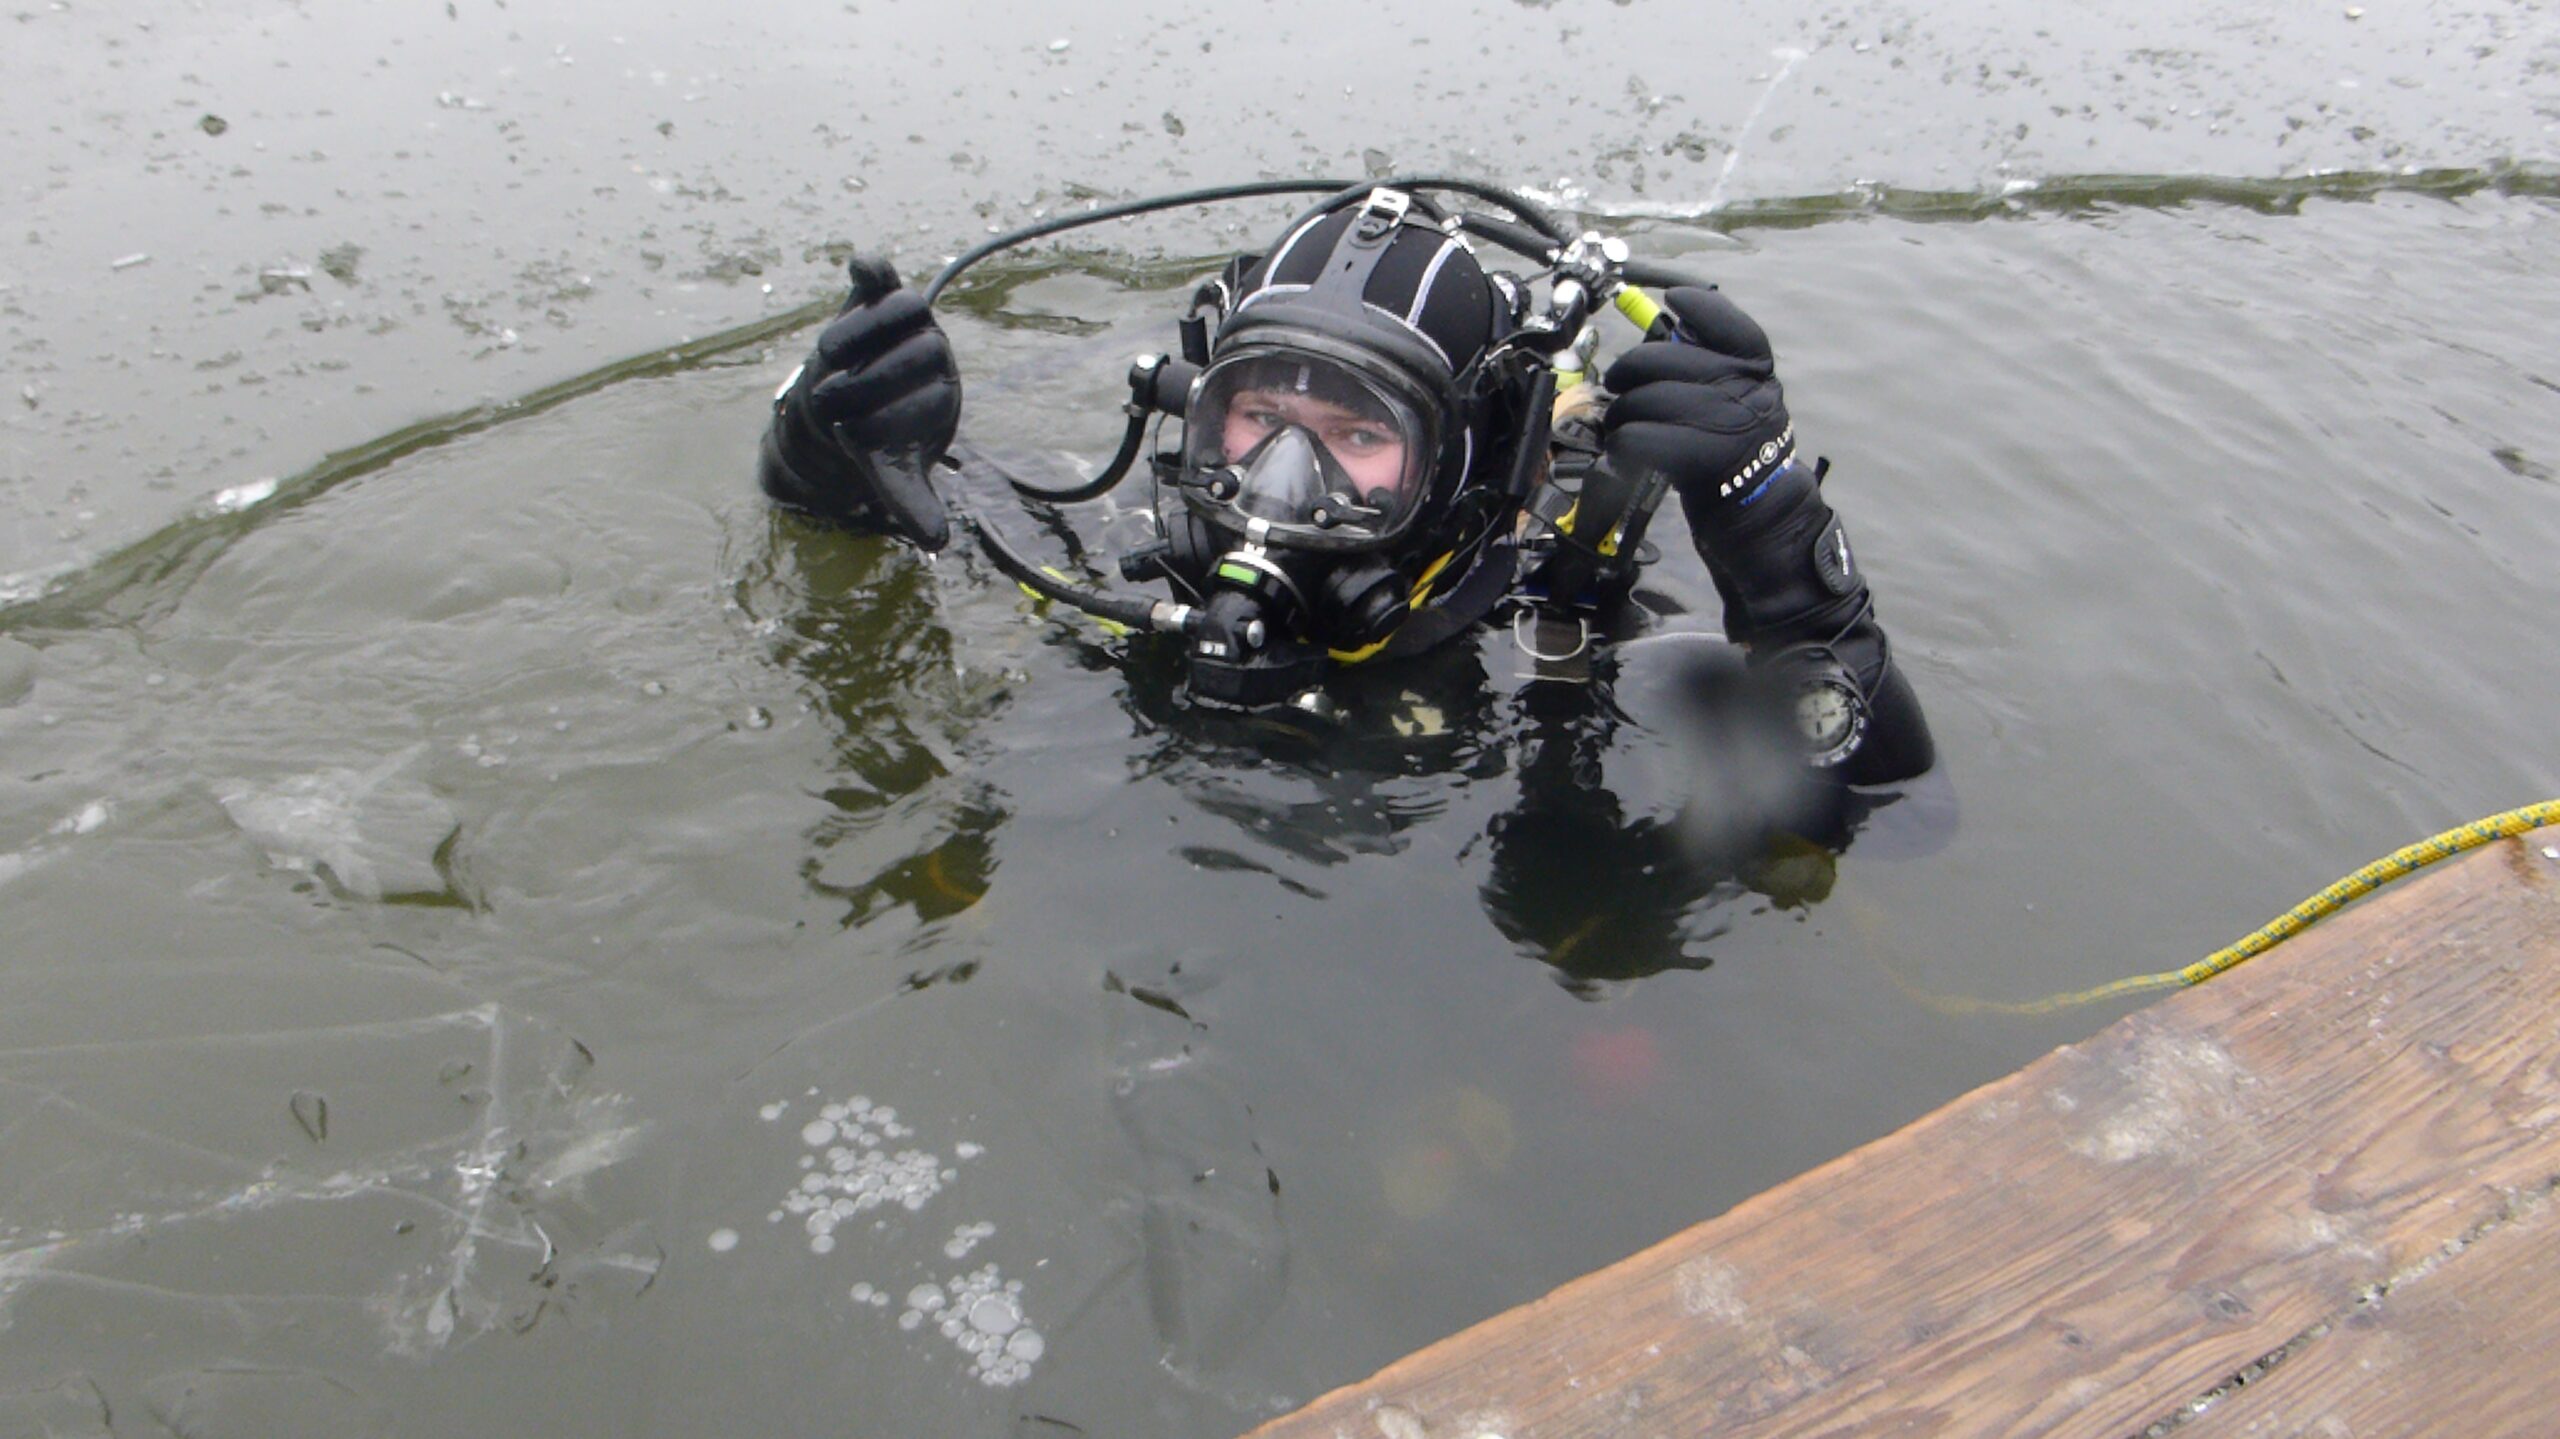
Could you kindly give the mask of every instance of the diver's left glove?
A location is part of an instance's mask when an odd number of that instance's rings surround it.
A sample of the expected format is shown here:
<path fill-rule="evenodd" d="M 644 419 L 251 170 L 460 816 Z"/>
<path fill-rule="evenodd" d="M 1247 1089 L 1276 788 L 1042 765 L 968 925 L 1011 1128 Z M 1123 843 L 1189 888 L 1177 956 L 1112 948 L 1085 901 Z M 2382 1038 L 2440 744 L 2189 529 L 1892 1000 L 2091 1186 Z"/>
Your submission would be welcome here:
<path fill-rule="evenodd" d="M 1752 670 L 1785 690 L 1812 761 L 1854 783 L 1879 783 L 1914 776 L 1934 762 L 1934 747 L 1915 696 L 1893 657 L 1842 524 L 1821 493 L 1819 468 L 1801 463 L 1768 338 L 1760 326 L 1718 291 L 1677 287 L 1663 297 L 1670 323 L 1612 363 L 1603 382 L 1615 395 L 1602 421 L 1604 455 L 1632 483 L 1657 473 L 1676 487 L 1696 546 L 1723 600 L 1727 635 L 1749 649 Z"/>
<path fill-rule="evenodd" d="M 1610 462 L 1632 474 L 1653 470 L 1669 477 L 1689 510 L 1741 500 L 1794 456 L 1795 438 L 1766 331 L 1719 291 L 1681 286 L 1663 294 L 1664 315 L 1646 340 L 1619 357 L 1606 372 L 1603 383 L 1614 395 L 1602 423 Z"/>
<path fill-rule="evenodd" d="M 905 539 L 930 553 L 948 544 L 949 512 L 931 481 L 932 471 L 952 445 L 961 411 L 961 384 L 948 342 L 918 293 L 904 288 L 886 260 L 857 257 L 849 263 L 850 294 L 838 316 L 823 329 L 811 354 L 775 396 L 775 411 L 760 448 L 759 480 L 766 493 L 779 502 L 846 526 Z"/>

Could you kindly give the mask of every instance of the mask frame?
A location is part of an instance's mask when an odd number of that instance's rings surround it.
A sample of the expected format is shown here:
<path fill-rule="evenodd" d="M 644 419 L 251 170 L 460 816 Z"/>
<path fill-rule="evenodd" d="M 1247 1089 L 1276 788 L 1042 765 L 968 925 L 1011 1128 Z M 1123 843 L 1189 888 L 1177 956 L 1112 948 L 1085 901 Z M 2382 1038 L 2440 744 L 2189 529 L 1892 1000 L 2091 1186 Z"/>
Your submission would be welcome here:
<path fill-rule="evenodd" d="M 1355 553 L 1393 548 L 1441 502 L 1450 436 L 1466 429 L 1453 386 L 1437 394 L 1403 370 L 1337 338 L 1294 326 L 1271 326 L 1229 344 L 1193 379 L 1184 408 L 1180 467 L 1169 477 L 1187 508 L 1217 530 L 1242 542 L 1283 550 L 1325 553 Z M 1276 431 L 1239 461 L 1226 457 L 1223 430 L 1227 410 L 1217 386 L 1245 369 L 1270 362 L 1320 363 L 1343 374 L 1398 413 L 1407 451 L 1400 508 L 1378 525 L 1361 523 L 1366 497 L 1350 493 L 1351 506 L 1341 511 L 1309 506 L 1310 520 L 1300 523 L 1240 511 L 1254 459 L 1286 431 Z M 1318 440 L 1319 461 L 1341 472 L 1341 462 Z"/>

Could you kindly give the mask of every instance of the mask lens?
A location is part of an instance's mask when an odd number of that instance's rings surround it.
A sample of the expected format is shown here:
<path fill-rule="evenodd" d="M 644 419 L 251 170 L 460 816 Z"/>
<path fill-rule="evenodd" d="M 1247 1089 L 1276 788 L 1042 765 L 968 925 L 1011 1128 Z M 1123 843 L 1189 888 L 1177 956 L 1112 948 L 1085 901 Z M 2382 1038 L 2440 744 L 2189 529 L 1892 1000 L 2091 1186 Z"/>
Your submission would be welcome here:
<path fill-rule="evenodd" d="M 1390 393 L 1386 386 L 1341 362 L 1313 354 L 1263 352 L 1212 365 L 1186 415 L 1184 463 L 1192 475 L 1237 472 L 1242 480 L 1222 502 L 1232 516 L 1256 520 L 1329 546 L 1351 547 L 1382 541 L 1399 532 L 1422 497 L 1433 452 L 1431 434 L 1410 405 Z"/>

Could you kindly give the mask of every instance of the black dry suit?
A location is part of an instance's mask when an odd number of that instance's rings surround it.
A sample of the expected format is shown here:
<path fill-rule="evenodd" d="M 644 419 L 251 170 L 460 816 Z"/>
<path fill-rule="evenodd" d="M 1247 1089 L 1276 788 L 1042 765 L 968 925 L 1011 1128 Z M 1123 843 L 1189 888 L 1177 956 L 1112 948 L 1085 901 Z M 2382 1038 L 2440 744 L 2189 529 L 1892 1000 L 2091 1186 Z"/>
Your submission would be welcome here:
<path fill-rule="evenodd" d="M 1425 201 L 1375 188 L 1299 219 L 1265 256 L 1241 256 L 1198 294 L 1185 328 L 1185 362 L 1147 361 L 1133 375 L 1130 437 L 1102 483 L 1117 482 L 1149 413 L 1183 415 L 1182 447 L 1154 456 L 1161 538 L 1122 558 L 1124 577 L 1162 582 L 1167 599 L 1072 600 L 1102 616 L 1186 637 L 1189 693 L 1213 704 L 1322 706 L 1328 667 L 1414 653 L 1455 636 L 1514 596 L 1563 615 L 1623 601 L 1650 513 L 1673 488 L 1725 606 L 1728 636 L 1743 645 L 1775 708 L 1790 711 L 1811 764 L 1853 784 L 1904 779 L 1928 767 L 1934 753 L 1915 698 L 1897 670 L 1845 534 L 1820 492 L 1817 468 L 1797 463 L 1765 336 L 1719 296 L 1675 287 L 1665 301 L 1676 317 L 1610 367 L 1611 402 L 1595 426 L 1554 423 L 1552 354 L 1581 322 L 1559 332 L 1527 282 L 1493 273 Z M 958 418 L 958 376 L 922 302 L 869 296 L 858 293 L 781 396 L 765 450 L 765 486 L 778 500 L 866 528 L 940 537 L 937 525 L 892 523 L 901 493 L 878 478 L 898 456 L 942 454 Z M 981 532 L 1002 567 L 1033 585 L 1035 571 Z M 883 436 L 863 429 L 878 415 L 902 421 Z"/>

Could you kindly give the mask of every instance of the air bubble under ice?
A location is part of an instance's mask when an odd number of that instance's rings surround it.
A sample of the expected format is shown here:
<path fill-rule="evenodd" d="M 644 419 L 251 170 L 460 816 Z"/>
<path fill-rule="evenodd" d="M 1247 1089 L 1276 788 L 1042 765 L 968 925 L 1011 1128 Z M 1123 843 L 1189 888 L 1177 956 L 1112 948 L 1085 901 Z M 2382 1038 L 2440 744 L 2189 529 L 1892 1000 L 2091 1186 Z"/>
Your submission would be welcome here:
<path fill-rule="evenodd" d="M 832 1230 L 843 1220 L 893 1203 L 911 1212 L 918 1211 L 942 1189 L 946 1174 L 938 1155 L 920 1150 L 887 1150 L 886 1141 L 911 1133 L 894 1123 L 894 1109 L 873 1107 L 867 1099 L 858 1096 L 841 1104 L 827 1104 L 800 1132 L 810 1152 L 798 1157 L 803 1172 L 794 1190 L 782 1201 L 785 1212 L 804 1218 L 814 1252 L 824 1254 L 833 1248 Z"/>
<path fill-rule="evenodd" d="M 893 1205 L 915 1213 L 958 1177 L 934 1152 L 889 1146 L 917 1132 L 899 1121 L 896 1109 L 858 1095 L 817 1105 L 816 1115 L 798 1130 L 805 1150 L 796 1157 L 798 1174 L 767 1222 L 796 1218 L 813 1254 L 824 1256 L 860 1233 L 854 1222 L 864 1214 Z M 1008 1387 L 1025 1381 L 1045 1351 L 1045 1337 L 1032 1325 L 1022 1303 L 1022 1282 L 1005 1280 L 997 1266 L 990 1264 L 947 1280 L 918 1282 L 907 1291 L 896 1322 L 901 1331 L 916 1332 L 930 1326 L 968 1360 L 973 1377 L 990 1387 Z M 992 1222 L 956 1225 L 942 1249 L 946 1259 L 961 1260 L 997 1232 Z M 891 1289 L 865 1281 L 846 1291 L 856 1305 L 886 1309 L 892 1304 Z M 961 1141 L 952 1150 L 961 1162 L 983 1156 L 983 1146 Z M 790 1106 L 779 1101 L 759 1111 L 766 1123 L 777 1122 Z"/>
<path fill-rule="evenodd" d="M 898 1318 L 900 1329 L 912 1331 L 935 1319 L 938 1332 L 971 1360 L 977 1379 L 992 1387 L 1010 1387 L 1028 1378 L 1034 1365 L 1045 1352 L 1045 1338 L 1028 1322 L 1021 1305 L 1022 1282 L 1005 1280 L 997 1266 L 991 1264 L 939 1284 L 920 1284 L 908 1295 L 909 1307 Z"/>

